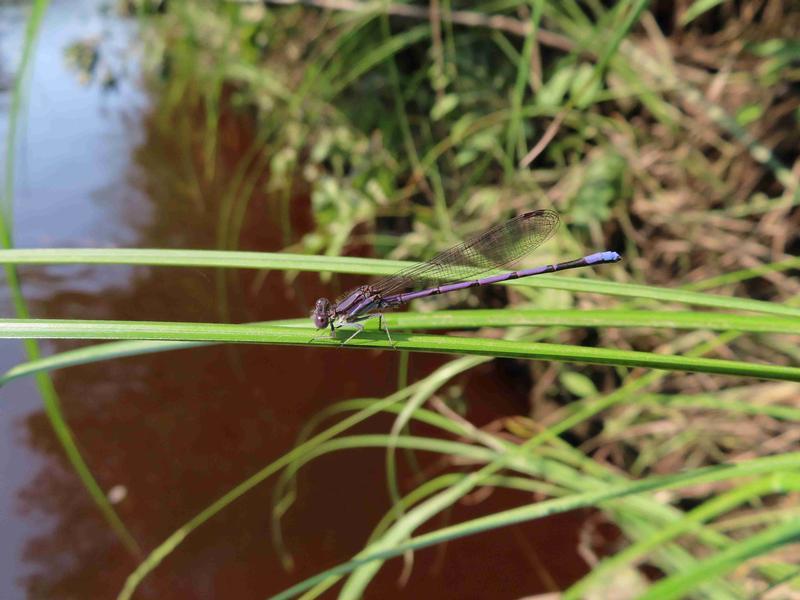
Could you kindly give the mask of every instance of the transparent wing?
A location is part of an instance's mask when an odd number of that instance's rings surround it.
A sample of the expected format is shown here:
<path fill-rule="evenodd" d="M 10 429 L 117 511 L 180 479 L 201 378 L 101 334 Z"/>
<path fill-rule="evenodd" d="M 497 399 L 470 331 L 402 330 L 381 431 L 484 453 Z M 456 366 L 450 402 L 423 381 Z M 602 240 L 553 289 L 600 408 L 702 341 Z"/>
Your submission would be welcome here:
<path fill-rule="evenodd" d="M 393 275 L 382 278 L 368 286 L 371 292 L 382 297 L 397 293 L 476 278 L 485 272 L 504 267 L 515 262 L 548 240 L 556 231 L 560 222 L 558 214 L 552 210 L 545 209 L 524 213 L 502 224 L 495 226 L 475 237 L 437 255 L 429 261 L 409 267 Z"/>

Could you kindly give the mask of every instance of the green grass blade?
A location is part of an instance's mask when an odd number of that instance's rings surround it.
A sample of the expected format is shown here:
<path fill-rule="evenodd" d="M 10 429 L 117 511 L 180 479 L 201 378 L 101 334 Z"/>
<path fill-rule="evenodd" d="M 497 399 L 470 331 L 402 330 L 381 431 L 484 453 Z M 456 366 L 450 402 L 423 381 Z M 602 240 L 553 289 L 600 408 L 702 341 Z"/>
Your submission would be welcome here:
<path fill-rule="evenodd" d="M 543 2 L 536 0 L 533 4 L 529 21 L 530 27 L 524 41 L 520 60 L 518 61 L 516 79 L 510 99 L 510 115 L 507 126 L 505 152 L 509 159 L 509 166 L 515 155 L 515 150 L 520 149 L 520 156 L 524 156 L 528 153 L 526 148 L 520 147 L 524 142 L 524 136 L 521 136 L 523 119 L 521 109 L 526 92 L 530 83 L 531 71 L 531 65 L 535 46 L 538 42 L 537 37 L 540 21 L 542 16 Z M 513 172 L 507 172 L 505 176 L 512 178 Z"/>
<path fill-rule="evenodd" d="M 168 342 L 140 340 L 126 341 L 105 343 L 71 350 L 27 361 L 13 367 L 0 376 L 0 387 L 19 378 L 59 369 L 105 361 L 114 359 L 203 346 L 211 344 L 200 342 Z"/>
<path fill-rule="evenodd" d="M 639 327 L 681 329 L 706 329 L 718 331 L 737 331 L 755 333 L 778 333 L 795 334 L 800 333 L 800 319 L 759 315 L 743 315 L 723 313 L 672 311 L 521 309 L 478 309 L 418 313 L 386 314 L 383 319 L 390 330 L 399 329 L 463 329 L 483 327 L 546 326 L 581 327 Z"/>
<path fill-rule="evenodd" d="M 15 179 L 14 175 L 17 134 L 21 111 L 23 107 L 30 62 L 32 58 L 42 21 L 49 5 L 49 0 L 36 0 L 32 3 L 31 10 L 26 26 L 24 42 L 17 73 L 11 93 L 11 100 L 8 112 L 8 128 L 6 138 L 6 144 L 3 195 L 0 204 L 0 219 L 2 225 L 3 247 L 12 247 L 14 183 Z"/>
<path fill-rule="evenodd" d="M 243 495 L 274 474 L 301 458 L 305 453 L 362 422 L 366 419 L 405 399 L 421 385 L 441 386 L 463 371 L 475 365 L 475 359 L 459 359 L 441 367 L 419 382 L 405 388 L 336 423 L 290 451 L 229 491 L 177 530 L 150 553 L 130 575 L 118 596 L 118 600 L 129 600 L 142 580 L 151 572 L 192 532 Z"/>
<path fill-rule="evenodd" d="M 698 291 L 706 290 L 716 287 L 733 284 L 757 277 L 787 270 L 800 268 L 800 256 L 758 266 L 756 267 L 743 269 L 704 279 L 700 281 L 684 286 L 684 289 Z"/>
<path fill-rule="evenodd" d="M 141 249 L 0 249 L 0 264 L 111 264 L 162 266 L 266 269 L 359 274 L 368 275 L 387 275 L 417 263 L 352 257 L 331 257 L 276 253 L 189 250 Z M 673 288 L 664 288 L 560 275 L 534 276 L 501 284 L 537 288 L 544 288 L 673 302 L 732 310 L 745 310 L 800 318 L 800 309 L 764 301 L 716 295 Z"/>
<path fill-rule="evenodd" d="M 698 17 L 723 2 L 725 0 L 695 0 L 695 2 L 684 12 L 679 21 L 681 26 L 685 26 Z"/>
<path fill-rule="evenodd" d="M 345 73 L 333 83 L 333 88 L 330 93 L 329 100 L 340 93 L 364 74 L 404 49 L 430 36 L 431 29 L 429 24 L 423 24 L 395 34 L 381 43 L 372 47 L 369 52 L 364 53 L 361 59 L 351 68 L 349 72 Z"/>
<path fill-rule="evenodd" d="M 744 415 L 766 415 L 775 419 L 800 422 L 800 408 L 777 404 L 766 404 L 754 403 L 751 398 L 755 391 L 749 386 L 741 391 L 741 399 L 728 399 L 728 393 L 735 390 L 728 390 L 722 394 L 694 394 L 690 395 L 676 394 L 649 394 L 641 396 L 637 402 L 644 404 L 659 404 L 663 406 L 671 406 L 690 409 L 709 409 L 729 413 L 740 413 Z"/>
<path fill-rule="evenodd" d="M 738 361 L 657 354 L 644 352 L 484 338 L 398 333 L 393 336 L 395 348 L 399 350 L 461 354 L 637 367 L 654 369 L 712 373 L 769 379 L 800 381 L 800 368 Z M 266 343 L 282 345 L 316 345 L 322 347 L 340 347 L 342 340 L 323 339 L 312 342 L 315 332 L 311 327 L 304 329 L 293 327 L 265 325 L 238 325 L 195 323 L 13 319 L 2 319 L 0 323 L 0 338 L 49 339 L 131 339 L 244 343 Z M 350 350 L 361 348 L 393 348 L 382 332 L 365 332 L 343 347 Z"/>
<path fill-rule="evenodd" d="M 613 571 L 624 567 L 637 565 L 646 555 L 671 540 L 681 535 L 691 534 L 702 524 L 765 496 L 779 492 L 784 493 L 796 491 L 800 480 L 795 476 L 786 477 L 785 472 L 760 478 L 713 497 L 692 510 L 681 519 L 665 527 L 658 528 L 653 535 L 627 547 L 611 557 L 605 559 L 595 566 L 589 574 L 564 593 L 564 600 L 578 600 L 585 597 L 589 592 L 598 593 L 598 583 L 613 580 Z"/>
<path fill-rule="evenodd" d="M 498 472 L 520 456 L 527 455 L 564 432 L 609 408 L 624 401 L 661 378 L 661 373 L 653 372 L 642 377 L 628 381 L 624 386 L 606 396 L 594 399 L 591 403 L 585 403 L 559 422 L 531 437 L 511 452 L 504 453 L 498 460 L 464 476 L 458 483 L 429 499 L 409 513 L 408 517 L 394 526 L 379 543 L 369 548 L 359 557 L 377 550 L 381 551 L 399 543 L 420 526 L 451 506 L 461 498 L 481 484 L 485 478 Z M 706 343 L 691 352 L 698 355 L 711 351 L 715 345 L 711 343 Z M 725 334 L 716 343 L 723 343 L 731 338 L 731 334 Z M 367 570 L 377 568 L 371 565 Z"/>
<path fill-rule="evenodd" d="M 94 363 L 112 359 L 136 356 L 168 351 L 193 348 L 211 345 L 216 342 L 157 341 L 145 340 L 126 340 L 99 344 L 87 347 L 74 349 L 29 361 L 15 366 L 0 376 L 0 386 L 20 377 L 29 376 L 41 372 Z M 301 320 L 277 320 L 270 323 L 274 325 L 301 325 Z M 302 319 L 302 325 L 307 324 Z"/>
<path fill-rule="evenodd" d="M 676 598 L 686 598 L 688 593 L 703 582 L 741 567 L 743 562 L 800 541 L 800 520 L 794 519 L 750 536 L 708 558 L 698 561 L 690 568 L 684 571 L 670 576 L 655 583 L 641 596 L 639 600 L 664 600 Z"/>
<path fill-rule="evenodd" d="M 757 315 L 751 316 L 702 312 L 680 312 L 611 310 L 536 310 L 520 309 L 490 310 L 475 310 L 441 311 L 434 313 L 410 313 L 388 314 L 383 319 L 391 331 L 407 329 L 424 330 L 469 329 L 481 327 L 548 326 L 573 327 L 645 327 L 656 328 L 730 330 L 754 333 L 778 333 L 793 334 L 800 333 L 800 321 L 787 318 Z M 15 366 L 0 376 L 0 386 L 20 377 L 32 375 L 39 372 L 98 362 L 105 360 L 209 345 L 217 342 L 137 340 L 113 342 L 71 350 L 34 360 Z M 272 325 L 282 324 L 302 328 L 308 328 L 307 318 L 282 321 L 272 321 Z"/>
<path fill-rule="evenodd" d="M 59 399 L 52 381 L 47 373 L 39 371 L 34 378 L 42 400 L 45 412 L 56 436 L 64 451 L 74 471 L 115 534 L 129 553 L 138 558 L 141 553 L 137 543 L 116 512 L 92 474 L 78 447 L 73 434 L 62 412 Z M 27 23 L 21 61 L 16 75 L 9 115 L 9 124 L 6 141 L 5 174 L 3 197 L 0 201 L 0 245 L 4 251 L 12 251 L 13 239 L 14 172 L 15 166 L 16 137 L 30 63 L 43 19 L 49 5 L 49 0 L 36 0 L 32 5 L 32 9 Z M 30 317 L 17 272 L 13 264 L 7 262 L 5 266 L 6 280 L 15 313 L 22 318 Z M 38 361 L 42 356 L 36 340 L 26 339 L 23 344 L 30 361 Z"/>
<path fill-rule="evenodd" d="M 370 552 L 311 577 L 272 597 L 272 600 L 284 600 L 295 596 L 332 575 L 342 575 L 374 561 L 384 561 L 412 550 L 417 550 L 483 532 L 585 507 L 594 507 L 607 501 L 643 493 L 727 480 L 732 478 L 794 470 L 800 461 L 800 453 L 790 453 L 785 455 L 765 457 L 742 463 L 719 465 L 666 476 L 654 476 L 642 480 L 607 486 L 602 489 L 536 503 L 495 513 L 418 536 L 405 543 Z M 783 533 L 770 535 L 758 545 L 758 549 L 796 537 L 800 534 L 800 520 L 779 528 Z M 733 553 L 740 553 L 745 550 L 736 550 L 749 545 L 744 543 L 732 545 Z"/>

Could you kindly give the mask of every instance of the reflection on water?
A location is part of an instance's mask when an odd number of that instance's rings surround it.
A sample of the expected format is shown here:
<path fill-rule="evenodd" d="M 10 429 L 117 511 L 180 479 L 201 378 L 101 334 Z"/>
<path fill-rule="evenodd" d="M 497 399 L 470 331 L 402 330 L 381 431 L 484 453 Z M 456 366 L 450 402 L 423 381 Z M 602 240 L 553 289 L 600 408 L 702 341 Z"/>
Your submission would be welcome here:
<path fill-rule="evenodd" d="M 300 429 L 315 414 L 339 399 L 382 396 L 394 390 L 397 354 L 283 347 L 228 346 L 164 353 L 68 369 L 53 375 L 62 405 L 92 471 L 104 489 L 112 490 L 120 515 L 146 552 L 229 489 L 290 449 Z M 149 107 L 122 129 L 118 111 L 138 115 L 139 94 L 119 92 L 114 101 L 101 100 L 97 90 L 65 87 L 43 116 L 36 102 L 49 88 L 35 77 L 25 155 L 35 157 L 20 183 L 19 245 L 102 245 L 116 243 L 139 247 L 210 248 L 217 244 L 220 207 L 253 140 L 247 116 L 225 113 L 211 171 L 207 165 L 201 102 L 187 93 L 176 106 L 154 91 Z M 138 598 L 261 598 L 348 557 L 361 548 L 371 529 L 389 507 L 381 451 L 360 451 L 323 457 L 301 473 L 297 502 L 285 519 L 284 535 L 297 565 L 291 574 L 283 570 L 270 541 L 270 483 L 260 486 L 187 539 L 142 586 Z M 22 271 L 35 316 L 58 318 L 218 321 L 222 313 L 233 322 L 304 316 L 315 298 L 357 283 L 347 277 L 324 286 L 314 274 L 302 274 L 289 284 L 282 273 L 236 272 L 221 280 L 219 272 L 201 269 L 100 268 L 66 267 Z M 15 491 L 24 521 L 41 524 L 34 532 L 17 528 L 25 564 L 4 579 L 19 580 L 30 597 L 108 597 L 116 593 L 136 563 L 124 551 L 69 468 L 42 411 L 36 410 L 19 423 L 15 438 L 44 460 L 43 467 L 27 459 L 26 484 Z M 562 587 L 581 573 L 581 562 L 573 556 L 576 539 L 574 519 L 563 517 L 484 535 L 420 553 L 408 588 L 397 588 L 398 563 L 386 567 L 372 591 L 401 597 L 437 593 L 438 597 L 515 596 L 547 590 L 549 578 Z M 526 411 L 524 395 L 496 376 L 496 366 L 488 365 L 469 376 L 468 399 L 474 400 L 470 419 L 480 425 L 500 415 Z M 238 245 L 243 249 L 278 251 L 283 242 L 277 203 L 257 184 L 251 193 Z M 480 504 L 458 508 L 446 518 L 456 522 L 521 502 L 521 497 L 497 492 Z M 63 46 L 51 40 L 37 50 L 50 82 L 66 77 L 63 65 L 51 57 Z M 296 236 L 310 227 L 308 198 L 292 198 L 291 224 Z M 420 377 L 442 363 L 442 358 L 423 355 L 412 357 L 412 378 Z M 4 400 L 33 408 L 32 386 L 18 384 Z M 384 417 L 359 430 L 387 432 L 392 422 Z M 22 359 L 15 348 L 4 359 L 4 367 Z M 76 346 L 64 340 L 48 346 L 55 352 Z M 3 523 L 20 517 L 4 507 Z M 45 138 L 39 130 L 45 126 L 53 133 Z M 53 12 L 42 40 L 53 27 Z"/>

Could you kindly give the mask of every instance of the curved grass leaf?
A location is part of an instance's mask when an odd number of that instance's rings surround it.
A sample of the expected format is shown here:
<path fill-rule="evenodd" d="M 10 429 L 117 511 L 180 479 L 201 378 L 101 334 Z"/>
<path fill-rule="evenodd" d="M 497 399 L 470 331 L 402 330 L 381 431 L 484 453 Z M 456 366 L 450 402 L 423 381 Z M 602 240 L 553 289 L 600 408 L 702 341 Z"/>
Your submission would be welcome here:
<path fill-rule="evenodd" d="M 294 597 L 330 576 L 342 575 L 374 561 L 384 561 L 412 550 L 417 550 L 479 533 L 581 508 L 596 506 L 607 501 L 631 495 L 728 480 L 732 478 L 769 474 L 781 471 L 792 472 L 800 461 L 800 453 L 790 453 L 785 455 L 765 457 L 742 463 L 718 465 L 696 469 L 690 472 L 651 477 L 638 481 L 606 486 L 602 489 L 546 501 L 498 512 L 421 535 L 399 545 L 370 552 L 311 577 L 272 597 L 273 600 L 283 600 Z M 767 536 L 752 548 L 747 544 L 732 545 L 732 553 L 747 552 L 742 548 L 747 545 L 749 550 L 760 550 L 770 544 L 782 543 L 791 540 L 800 533 L 800 522 L 794 522 L 780 528 L 781 532 Z"/>
<path fill-rule="evenodd" d="M 716 6 L 723 3 L 724 0 L 696 0 L 692 5 L 688 7 L 679 20 L 681 26 L 685 26 L 697 18 L 704 13 L 712 9 Z"/>
<path fill-rule="evenodd" d="M 295 485 L 295 474 L 302 462 L 306 462 L 304 454 L 284 470 L 273 490 L 273 542 L 282 557 L 284 564 L 291 564 L 292 560 L 283 544 L 282 531 L 280 520 L 282 514 L 286 512 L 293 502 Z M 296 445 L 302 445 L 324 420 L 343 411 L 365 411 L 375 402 L 371 400 L 352 400 L 338 403 L 325 409 L 313 417 L 300 433 Z M 417 398 L 429 399 L 442 385 L 439 377 L 424 379 L 416 385 L 414 390 L 409 391 L 408 398 L 404 400 L 404 404 Z M 490 359 L 481 357 L 467 357 L 452 361 L 440 369 L 439 374 L 452 376 L 470 369 Z M 461 433 L 461 429 L 455 424 L 439 415 L 425 411 L 418 411 L 414 418 L 420 419 L 420 413 L 424 413 L 422 420 L 456 436 Z M 399 412 L 404 409 L 392 404 L 381 407 L 381 412 Z M 313 447 L 306 453 L 311 454 Z"/>
<path fill-rule="evenodd" d="M 194 342 L 169 342 L 142 340 L 133 340 L 98 344 L 86 347 L 70 350 L 22 363 L 13 367 L 0 376 L 0 386 L 22 377 L 34 375 L 39 373 L 114 359 L 189 348 L 205 346 L 212 343 Z"/>
<path fill-rule="evenodd" d="M 499 472 L 521 456 L 529 456 L 542 445 L 606 409 L 632 398 L 637 393 L 647 388 L 663 376 L 660 372 L 650 372 L 641 377 L 630 379 L 622 387 L 607 395 L 590 401 L 575 403 L 574 410 L 560 421 L 537 433 L 509 452 L 504 453 L 496 460 L 467 475 L 451 487 L 424 501 L 420 506 L 416 507 L 401 521 L 396 523 L 379 542 L 366 549 L 361 555 L 398 545 L 412 534 L 416 529 L 436 516 L 482 484 L 486 477 Z M 696 356 L 700 356 L 712 350 L 715 346 L 731 340 L 736 336 L 727 332 L 714 341 L 702 344 L 690 352 Z M 672 566 L 688 562 L 689 556 L 678 548 L 679 552 L 670 552 L 669 561 Z M 369 564 L 360 568 L 364 575 L 353 575 L 363 580 L 372 577 L 379 564 Z"/>
<path fill-rule="evenodd" d="M 535 478 L 541 477 L 561 487 L 561 492 L 549 482 L 548 494 L 562 496 L 568 491 L 585 492 L 626 481 L 588 458 L 572 447 L 556 438 L 552 441 L 578 459 L 562 463 L 564 456 L 557 456 L 555 463 L 551 458 L 556 447 L 542 447 L 535 454 L 527 453 L 508 466 Z M 685 520 L 685 514 L 644 496 L 616 500 L 613 504 L 601 504 L 601 508 L 614 512 L 622 511 L 625 515 L 623 531 L 628 531 L 633 521 L 637 521 L 632 539 L 648 534 L 658 536 L 664 527 L 679 527 Z M 442 417 L 421 409 L 413 416 L 434 425 L 443 425 L 447 431 L 478 441 L 483 432 L 455 422 L 441 423 Z M 696 522 L 691 531 L 699 541 L 710 544 L 715 550 L 737 542 L 703 527 Z M 339 576 L 331 576 L 317 583 L 302 598 L 314 598 L 339 581 Z M 437 485 L 431 490 L 427 482 L 413 492 L 411 497 L 421 500 L 447 486 Z M 679 547 L 670 548 L 673 554 L 683 552 L 677 570 L 683 569 L 694 563 L 694 558 Z M 764 493 L 786 492 L 790 486 L 777 484 L 777 479 L 758 488 Z M 386 531 L 390 520 L 394 522 L 396 515 L 392 510 L 382 521 L 381 531 Z M 574 466 L 586 468 L 588 472 L 597 474 L 597 478 L 587 477 L 584 473 L 574 470 Z M 502 446 L 497 451 L 512 447 L 509 442 L 496 438 L 491 438 Z M 453 478 L 448 480 L 453 486 L 464 476 L 453 474 Z M 717 590 L 728 585 L 725 581 L 712 586 Z M 667 548 L 662 543 L 656 552 L 663 554 Z M 385 410 L 398 413 L 400 408 L 393 406 Z M 342 403 L 355 408 L 358 404 Z M 404 503 L 407 510 L 411 506 Z M 488 485 L 488 478 L 483 485 Z"/>
<path fill-rule="evenodd" d="M 130 594 L 148 572 L 157 566 L 162 559 L 171 552 L 173 548 L 179 544 L 182 539 L 196 527 L 200 526 L 202 523 L 235 499 L 238 495 L 234 495 L 220 499 L 227 501 L 217 503 L 199 515 L 185 526 L 178 530 L 156 549 L 148 557 L 130 577 L 126 588 Z M 634 386 L 629 385 L 624 389 L 613 395 L 604 401 L 595 403 L 591 410 L 575 415 L 549 433 L 553 434 L 546 439 L 550 439 L 560 431 L 567 429 L 585 417 L 583 413 L 592 414 L 607 407 L 625 397 L 634 390 L 640 390 L 647 386 L 658 373 L 652 373 L 652 377 L 645 377 L 637 381 Z M 485 476 L 485 473 L 475 477 L 468 477 L 467 487 L 455 491 L 448 497 L 441 499 L 438 504 L 444 503 L 444 507 L 453 498 L 458 498 L 463 489 L 469 489 L 470 485 L 482 481 L 481 476 Z M 541 435 L 530 441 L 537 442 L 545 441 Z M 534 447 L 526 441 L 525 447 L 528 451 Z M 245 488 L 237 489 L 243 493 L 249 489 L 244 482 Z M 429 512 L 435 512 L 436 509 L 426 506 Z M 416 383 L 411 389 L 416 389 Z M 501 464 L 506 464 L 504 459 Z"/>
<path fill-rule="evenodd" d="M 795 476 L 787 477 L 787 473 L 778 473 L 759 478 L 752 482 L 737 486 L 726 492 L 712 498 L 688 512 L 685 516 L 668 526 L 657 529 L 654 534 L 623 549 L 611 557 L 606 558 L 592 568 L 591 572 L 564 593 L 564 600 L 577 600 L 586 597 L 588 593 L 597 594 L 599 582 L 612 580 L 614 570 L 637 565 L 646 555 L 678 536 L 695 533 L 699 525 L 771 494 L 794 492 L 800 487 L 800 480 Z M 738 545 L 738 541 L 727 546 Z"/>
<path fill-rule="evenodd" d="M 374 403 L 355 414 L 345 418 L 298 446 L 294 448 L 229 491 L 174 532 L 148 555 L 128 577 L 123 588 L 118 596 L 118 600 L 128 600 L 145 577 L 161 563 L 185 538 L 215 515 L 262 482 L 271 476 L 300 458 L 306 453 L 314 448 L 362 422 L 371 416 L 394 404 L 401 402 L 422 385 L 428 385 L 433 388 L 442 386 L 453 377 L 475 365 L 475 358 L 462 358 L 446 364 L 418 382 L 410 385 L 387 397 Z"/>
<path fill-rule="evenodd" d="M 0 201 L 0 247 L 5 251 L 13 251 L 13 218 L 16 141 L 32 59 L 42 22 L 49 6 L 49 0 L 35 0 L 31 5 L 31 11 L 26 26 L 22 52 L 12 91 L 6 142 L 3 192 Z M 35 378 L 37 388 L 42 398 L 44 410 L 58 441 L 61 445 L 71 466 L 114 533 L 132 556 L 139 557 L 141 553 L 139 546 L 111 504 L 89 468 L 78 447 L 71 429 L 64 416 L 56 389 L 46 372 L 38 371 Z M 5 267 L 6 281 L 15 313 L 22 318 L 30 317 L 18 275 L 13 263 L 6 263 Z M 23 345 L 30 360 L 35 362 L 41 358 L 41 352 L 35 340 L 26 340 Z"/>
<path fill-rule="evenodd" d="M 697 561 L 691 568 L 663 579 L 655 583 L 641 596 L 639 600 L 666 600 L 676 598 L 686 598 L 688 593 L 704 581 L 724 574 L 738 568 L 746 561 L 800 541 L 800 520 L 793 519 L 752 535 L 732 546 L 710 557 Z"/>
<path fill-rule="evenodd" d="M 648 394 L 640 397 L 639 403 L 644 405 L 649 403 L 680 408 L 699 409 L 708 409 L 746 415 L 765 415 L 779 420 L 796 421 L 800 422 L 800 408 L 779 404 L 763 403 L 755 403 L 751 398 L 758 392 L 751 389 L 741 389 L 741 399 L 729 399 L 729 393 L 734 388 L 721 395 L 707 394 Z"/>

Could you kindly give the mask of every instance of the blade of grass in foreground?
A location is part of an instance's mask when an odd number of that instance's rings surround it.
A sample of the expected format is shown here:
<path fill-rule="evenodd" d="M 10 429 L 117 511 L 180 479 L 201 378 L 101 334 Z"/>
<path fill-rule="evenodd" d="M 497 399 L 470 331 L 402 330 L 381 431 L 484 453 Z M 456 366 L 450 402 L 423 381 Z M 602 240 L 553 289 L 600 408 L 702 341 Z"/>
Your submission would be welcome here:
<path fill-rule="evenodd" d="M 708 522 L 776 493 L 793 493 L 800 489 L 800 479 L 795 474 L 783 473 L 773 473 L 723 492 L 705 501 L 697 507 L 692 509 L 681 519 L 665 527 L 660 528 L 657 532 L 628 546 L 614 555 L 603 559 L 581 580 L 569 588 L 564 594 L 564 600 L 579 600 L 586 597 L 591 592 L 597 594 L 603 583 L 613 580 L 615 573 L 627 567 L 639 564 L 653 551 L 669 541 L 682 535 L 688 535 L 697 530 L 698 525 Z M 729 551 L 732 546 L 739 547 L 743 540 L 739 539 L 718 551 L 723 553 Z M 683 573 L 694 568 L 693 564 L 687 566 Z"/>
<path fill-rule="evenodd" d="M 754 534 L 734 545 L 698 562 L 686 571 L 674 574 L 654 583 L 639 599 L 643 600 L 660 600 L 686 597 L 700 583 L 738 568 L 746 561 L 800 541 L 800 520 L 794 519 Z"/>
<path fill-rule="evenodd" d="M 188 535 L 226 507 L 268 478 L 301 457 L 306 451 L 344 432 L 390 406 L 402 401 L 422 387 L 427 387 L 431 394 L 454 377 L 472 368 L 482 360 L 470 357 L 455 360 L 441 367 L 423 379 L 383 399 L 375 401 L 371 406 L 339 421 L 281 456 L 281 457 L 229 491 L 194 517 L 171 535 L 148 555 L 128 578 L 118 597 L 119 600 L 126 600 L 131 597 L 142 580 L 162 562 Z"/>
<path fill-rule="evenodd" d="M 230 493 L 184 526 L 177 530 L 158 547 L 149 554 L 147 558 L 130 576 L 121 597 L 129 597 L 141 581 L 192 531 L 225 507 L 239 496 Z M 642 378 L 611 396 L 594 403 L 584 411 L 561 423 L 554 429 L 549 432 L 553 435 L 557 435 L 594 414 L 620 401 L 635 391 L 644 389 L 661 375 L 655 371 Z M 442 492 L 449 495 L 442 500 L 446 505 L 456 501 L 462 495 L 472 488 L 470 484 L 477 485 L 482 481 L 480 473 L 473 477 L 467 477 L 467 486 L 455 486 L 453 492 Z M 474 364 L 475 358 L 467 358 L 452 362 L 440 370 L 451 369 L 457 365 L 464 365 L 462 369 L 467 369 Z M 537 435 L 530 442 L 526 442 L 520 450 L 529 452 L 549 436 Z M 243 483 L 235 490 L 244 493 L 251 487 L 252 480 Z M 420 382 L 400 391 L 409 394 L 416 390 Z M 437 505 L 422 507 L 434 515 L 437 511 Z M 695 352 L 701 353 L 710 351 L 712 347 L 706 344 Z M 498 464 L 488 466 L 499 470 L 506 462 L 501 460 Z M 431 501 L 435 503 L 439 501 L 438 496 Z M 398 402 L 406 395 L 397 396 Z M 289 462 L 298 455 L 293 454 Z M 382 405 L 379 410 L 388 405 Z"/>
<path fill-rule="evenodd" d="M 359 274 L 374 276 L 392 274 L 403 268 L 418 263 L 364 258 L 314 256 L 283 253 L 270 253 L 221 251 L 146 249 L 13 249 L 0 251 L 0 264 L 115 264 L 161 266 L 264 269 Z M 800 318 L 800 309 L 776 303 L 697 292 L 674 288 L 663 288 L 561 275 L 544 275 L 505 282 L 499 285 L 517 285 L 525 287 L 544 288 L 673 302 L 731 310 L 743 310 Z"/>
<path fill-rule="evenodd" d="M 547 360 L 711 373 L 770 379 L 800 381 L 800 368 L 725 360 L 568 345 L 470 337 L 396 333 L 393 337 L 395 349 L 424 352 L 450 353 L 528 359 Z M 237 325 L 194 323 L 54 320 L 7 320 L 0 320 L 0 338 L 51 339 L 135 339 L 243 343 L 340 347 L 350 350 L 361 348 L 393 348 L 382 332 L 363 333 L 345 346 L 340 346 L 341 340 L 323 339 L 311 342 L 315 334 L 312 328 L 305 329 L 264 325 Z"/>
<path fill-rule="evenodd" d="M 401 555 L 411 550 L 417 550 L 494 529 L 533 520 L 554 514 L 585 507 L 594 507 L 610 500 L 641 493 L 672 489 L 754 475 L 794 470 L 800 458 L 800 453 L 760 458 L 743 463 L 718 465 L 696 469 L 689 472 L 662 476 L 654 476 L 641 480 L 610 485 L 598 490 L 540 502 L 491 514 L 424 534 L 392 547 L 366 552 L 354 559 L 336 566 L 303 581 L 274 596 L 272 600 L 282 600 L 291 598 L 308 589 L 332 575 L 340 575 L 351 572 L 361 566 L 377 560 L 381 561 Z M 769 544 L 776 545 L 794 540 L 800 531 L 800 521 L 784 527 L 779 534 L 765 535 L 765 539 L 753 545 L 762 548 Z M 745 553 L 753 548 L 736 550 L 740 545 L 732 545 L 730 552 Z"/>
<path fill-rule="evenodd" d="M 465 475 L 458 483 L 428 499 L 413 509 L 413 519 L 405 519 L 395 523 L 379 542 L 364 550 L 363 554 L 369 554 L 375 550 L 381 550 L 404 542 L 417 528 L 456 503 L 467 494 L 481 485 L 487 476 L 493 475 L 503 469 L 519 456 L 534 452 L 536 448 L 609 408 L 631 398 L 634 394 L 647 388 L 661 378 L 664 374 L 654 371 L 637 378 L 628 378 L 623 386 L 606 395 L 592 398 L 584 402 L 578 402 L 565 418 L 527 439 L 513 451 L 505 453 L 497 460 Z M 727 332 L 717 338 L 701 344 L 690 352 L 695 356 L 700 356 L 729 341 L 735 336 Z M 360 568 L 363 574 L 354 573 L 361 583 L 372 576 L 379 567 L 377 562 Z"/>
<path fill-rule="evenodd" d="M 636 327 L 690 329 L 733 330 L 751 333 L 800 333 L 800 321 L 788 318 L 757 315 L 747 316 L 705 312 L 602 310 L 544 310 L 514 309 L 492 310 L 439 311 L 434 313 L 407 313 L 387 314 L 384 319 L 391 331 L 407 329 L 433 329 L 437 330 L 490 327 L 536 326 L 582 327 Z M 209 345 L 219 342 L 206 342 L 133 340 L 107 343 L 67 351 L 17 365 L 0 376 L 0 386 L 17 378 L 37 373 L 112 359 Z M 249 324 L 308 328 L 308 319 L 293 319 Z"/>
<path fill-rule="evenodd" d="M 6 140 L 4 188 L 0 208 L 0 252 L 13 252 L 13 217 L 16 138 L 23 101 L 23 95 L 27 88 L 29 68 L 43 19 L 49 5 L 49 0 L 34 0 L 26 27 L 22 53 L 13 88 Z M 129 553 L 138 558 L 141 552 L 136 541 L 114 509 L 91 472 L 76 443 L 72 432 L 62 412 L 59 399 L 52 381 L 46 372 L 38 372 L 35 379 L 48 420 L 74 471 L 117 537 Z M 11 262 L 5 265 L 6 281 L 15 312 L 21 318 L 30 317 L 17 272 Z M 30 361 L 36 361 L 42 357 L 37 343 L 31 339 L 23 344 Z"/>

